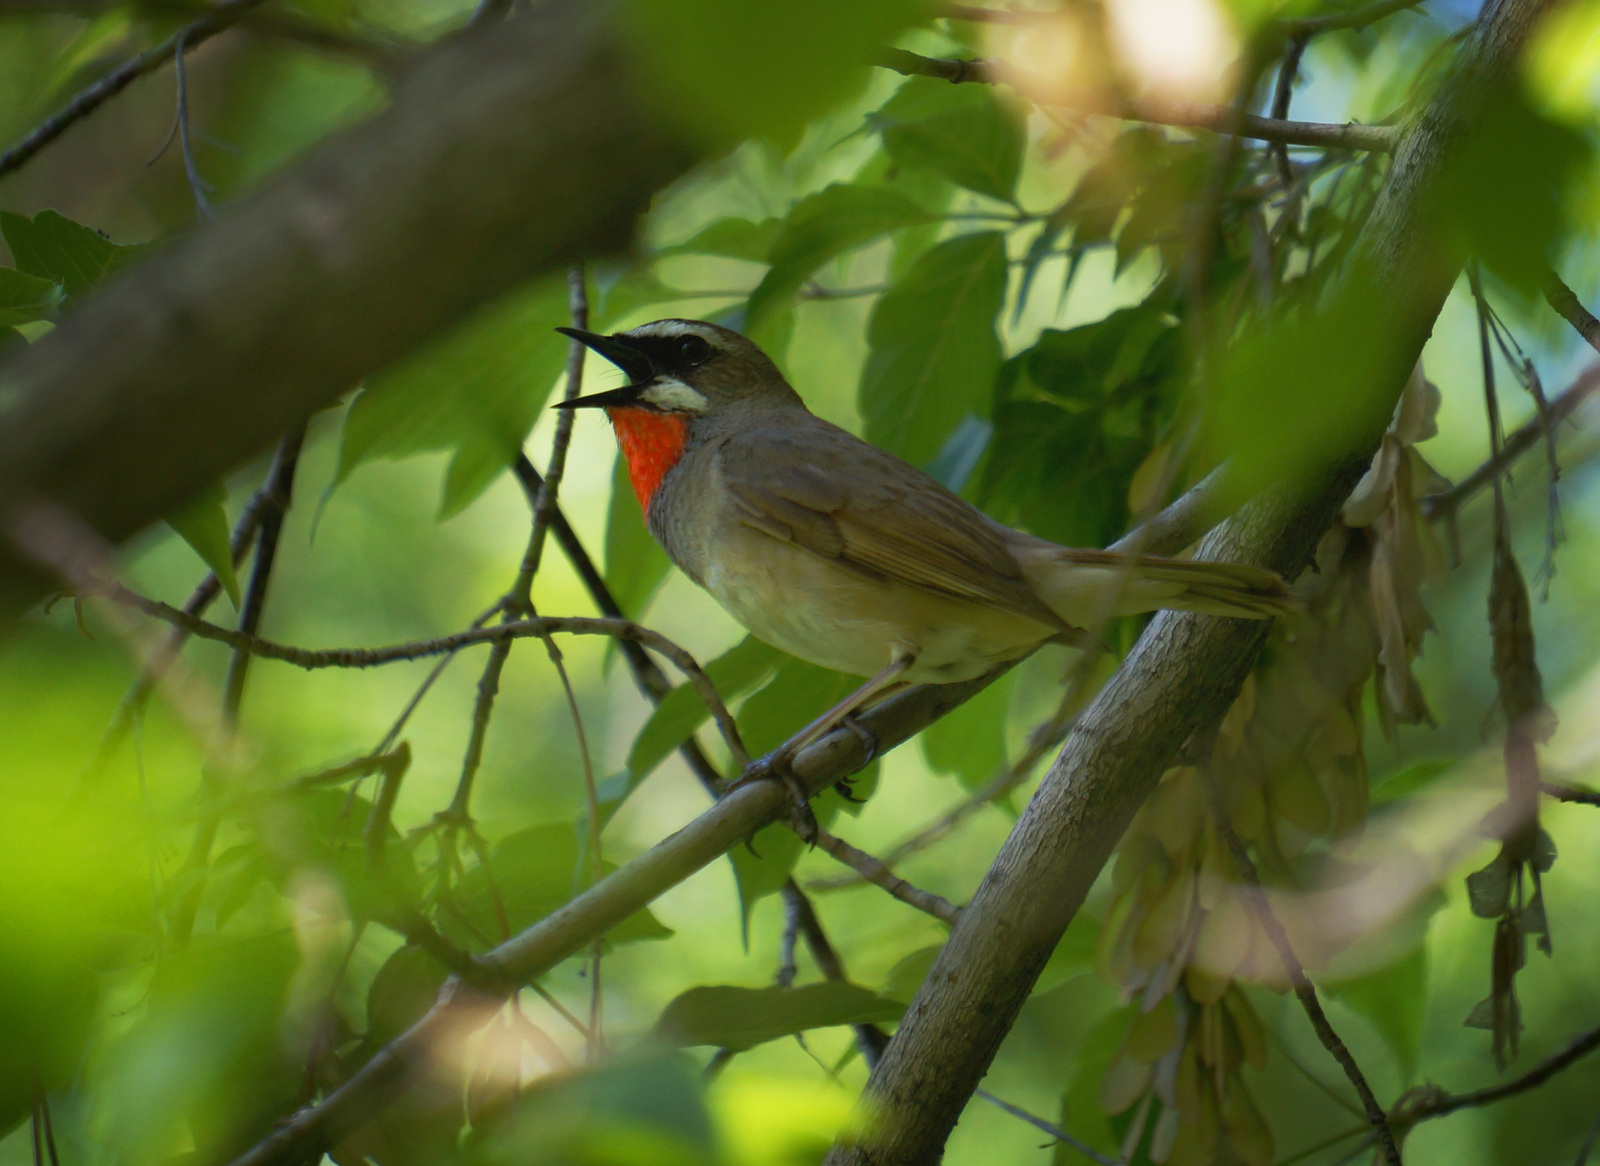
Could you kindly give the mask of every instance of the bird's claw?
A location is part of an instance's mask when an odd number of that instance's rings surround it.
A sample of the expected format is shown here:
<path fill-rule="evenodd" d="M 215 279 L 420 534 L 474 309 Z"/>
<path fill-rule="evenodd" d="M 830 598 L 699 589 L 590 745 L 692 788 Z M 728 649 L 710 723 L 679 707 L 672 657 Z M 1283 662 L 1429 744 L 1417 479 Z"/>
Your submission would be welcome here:
<path fill-rule="evenodd" d="M 847 713 L 840 718 L 840 724 L 855 734 L 862 744 L 864 750 L 863 767 L 878 758 L 881 742 L 876 733 L 864 724 L 853 713 Z"/>
<path fill-rule="evenodd" d="M 809 846 L 815 846 L 819 833 L 819 826 L 809 803 L 808 791 L 793 772 L 790 755 L 780 751 L 751 765 L 743 775 L 728 785 L 723 796 L 754 781 L 771 780 L 779 782 L 790 795 L 789 823 L 799 837 Z"/>

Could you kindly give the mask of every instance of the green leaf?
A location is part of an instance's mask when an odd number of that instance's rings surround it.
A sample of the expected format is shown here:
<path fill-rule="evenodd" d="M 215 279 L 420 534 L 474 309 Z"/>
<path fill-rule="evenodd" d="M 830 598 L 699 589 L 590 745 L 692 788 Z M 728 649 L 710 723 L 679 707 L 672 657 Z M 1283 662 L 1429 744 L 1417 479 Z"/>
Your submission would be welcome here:
<path fill-rule="evenodd" d="M 786 884 L 805 848 L 797 833 L 782 823 L 773 823 L 756 832 L 745 845 L 738 846 L 727 853 L 734 870 L 740 905 L 741 937 L 747 948 L 749 940 L 749 920 L 755 904 L 761 899 L 776 893 Z"/>
<path fill-rule="evenodd" d="M 568 320 L 568 293 L 565 277 L 552 277 L 502 299 L 400 363 L 370 379 L 352 402 L 344 421 L 336 483 L 343 483 L 358 466 L 377 459 L 397 459 L 428 451 L 452 451 L 438 516 L 453 515 L 477 498 L 516 457 L 559 376 L 568 352 L 568 339 L 552 330 Z"/>
<path fill-rule="evenodd" d="M 767 218 L 759 222 L 737 217 L 725 217 L 710 223 L 685 242 L 665 249 L 669 253 L 690 253 L 714 255 L 756 262 L 766 262 L 770 251 L 784 224 L 783 219 Z"/>
<path fill-rule="evenodd" d="M 52 317 L 60 306 L 64 293 L 61 284 L 51 280 L 26 274 L 9 268 L 0 268 L 0 329 Z"/>
<path fill-rule="evenodd" d="M 1455 758 L 1438 758 L 1418 761 L 1396 771 L 1377 785 L 1370 794 L 1370 805 L 1375 806 L 1387 804 L 1410 796 L 1431 784 L 1436 778 L 1449 771 L 1457 763 Z"/>
<path fill-rule="evenodd" d="M 491 852 L 487 871 L 482 865 L 471 868 L 461 879 L 459 894 L 464 920 L 456 920 L 449 911 L 440 920 L 447 933 L 463 944 L 479 947 L 502 936 L 502 911 L 505 927 L 514 934 L 553 913 L 589 885 L 589 862 L 576 824 L 544 824 L 520 830 L 499 841 Z M 647 910 L 638 911 L 607 932 L 606 941 L 616 944 L 669 937 L 672 933 Z M 617 869 L 615 863 L 601 863 L 601 876 Z"/>
<path fill-rule="evenodd" d="M 880 187 L 844 184 L 834 184 L 800 201 L 791 211 L 769 252 L 771 267 L 749 299 L 746 314 L 747 330 L 756 328 L 787 305 L 806 280 L 827 261 L 900 228 L 929 221 L 932 216 L 908 198 Z"/>
<path fill-rule="evenodd" d="M 410 1027 L 431 1008 L 449 971 L 423 948 L 408 944 L 396 950 L 378 971 L 368 989 L 366 1043 L 374 1048 L 381 1047 Z"/>
<path fill-rule="evenodd" d="M 1481 259 L 1495 274 L 1528 296 L 1534 295 L 1568 225 L 1566 206 L 1574 178 L 1585 171 L 1594 149 L 1581 133 L 1536 111 L 1518 80 L 1501 81 L 1484 99 L 1463 141 L 1449 155 L 1435 191 L 1435 220 L 1457 246 Z"/>
<path fill-rule="evenodd" d="M 986 420 L 992 409 L 992 391 L 1003 353 L 994 327 L 1006 289 L 1006 258 L 1003 234 L 986 231 L 952 238 L 928 251 L 877 301 L 868 326 L 869 353 L 858 394 L 868 440 L 919 465 L 931 461 L 967 414 Z"/>
<path fill-rule="evenodd" d="M 1014 673 L 1009 673 L 957 709 L 928 726 L 921 735 L 922 751 L 930 767 L 937 772 L 956 776 L 964 788 L 974 790 L 989 782 L 1006 763 L 1005 733 Z"/>
<path fill-rule="evenodd" d="M 1401 1068 L 1402 1078 L 1408 1081 L 1415 1076 L 1427 1006 L 1428 964 L 1426 945 L 1419 945 L 1406 955 L 1385 967 L 1359 977 L 1327 983 L 1329 992 L 1371 1022 L 1396 1056 Z"/>
<path fill-rule="evenodd" d="M 672 565 L 669 558 L 645 526 L 643 512 L 628 477 L 625 459 L 620 456 L 615 461 L 605 541 L 605 579 L 608 587 L 623 612 L 633 619 L 641 618 L 652 596 Z"/>
<path fill-rule="evenodd" d="M 63 285 L 67 296 L 79 296 L 92 288 L 108 275 L 149 250 L 149 245 L 118 245 L 99 232 L 71 220 L 52 210 L 38 212 L 32 219 L 12 212 L 0 212 L 0 229 L 18 271 Z"/>
<path fill-rule="evenodd" d="M 628 757 L 628 767 L 636 780 L 641 780 L 675 748 L 710 718 L 709 709 L 694 686 L 686 682 L 676 688 L 665 697 L 635 738 Z M 739 644 L 704 666 L 706 673 L 726 704 L 766 678 L 777 665 L 783 653 L 747 635 Z"/>
<path fill-rule="evenodd" d="M 845 982 L 824 982 L 793 988 L 772 987 L 756 989 L 728 986 L 697 987 L 684 992 L 669 1003 L 654 1026 L 657 1036 L 679 1046 L 709 1045 L 740 1051 L 768 1041 L 817 1028 L 898 1020 L 904 1009 L 899 1002 L 880 996 L 865 987 Z"/>
<path fill-rule="evenodd" d="M 931 170 L 972 191 L 1009 203 L 1013 201 L 1027 136 L 1020 118 L 1002 105 L 993 87 L 981 85 L 955 85 L 933 78 L 913 77 L 877 112 L 869 116 L 869 123 L 880 130 L 885 150 L 896 161 L 907 167 Z"/>
<path fill-rule="evenodd" d="M 168 515 L 166 521 L 197 553 L 221 583 L 237 610 L 240 604 L 240 592 L 234 568 L 230 544 L 231 533 L 225 509 L 226 491 L 221 481 L 215 481 L 177 510 Z"/>
<path fill-rule="evenodd" d="M 630 40 L 653 104 L 683 133 L 717 148 L 745 138 L 764 137 L 786 144 L 794 139 L 804 124 L 866 84 L 871 53 L 916 21 L 929 7 L 923 0 L 881 0 L 865 4 L 852 0 L 813 0 L 805 4 L 751 4 L 738 0 L 632 0 L 623 30 Z"/>

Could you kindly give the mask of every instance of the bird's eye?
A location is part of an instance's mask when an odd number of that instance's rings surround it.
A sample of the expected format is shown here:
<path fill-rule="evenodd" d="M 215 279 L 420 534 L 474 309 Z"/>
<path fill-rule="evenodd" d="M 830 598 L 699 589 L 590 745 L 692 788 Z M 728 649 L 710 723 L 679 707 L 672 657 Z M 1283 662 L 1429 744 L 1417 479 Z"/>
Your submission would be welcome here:
<path fill-rule="evenodd" d="M 682 337 L 679 341 L 677 347 L 677 354 L 680 360 L 687 364 L 697 364 L 706 360 L 712 355 L 712 348 L 701 336 L 690 334 Z"/>

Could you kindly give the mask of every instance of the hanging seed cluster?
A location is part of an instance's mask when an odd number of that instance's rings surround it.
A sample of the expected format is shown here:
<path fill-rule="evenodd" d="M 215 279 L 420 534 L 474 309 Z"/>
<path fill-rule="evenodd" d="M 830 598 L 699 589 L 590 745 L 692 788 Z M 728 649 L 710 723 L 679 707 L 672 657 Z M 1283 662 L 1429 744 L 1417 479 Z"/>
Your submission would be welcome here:
<path fill-rule="evenodd" d="M 1220 804 L 1238 836 L 1253 852 L 1265 884 L 1293 885 L 1291 862 L 1318 843 L 1336 843 L 1358 829 L 1367 815 L 1368 774 L 1363 751 L 1362 699 L 1370 682 L 1386 737 L 1397 723 L 1432 722 L 1411 667 L 1431 622 L 1420 601 L 1420 587 L 1442 564 L 1417 502 L 1444 486 L 1413 446 L 1433 435 L 1439 393 L 1418 371 L 1409 383 L 1373 464 L 1318 547 L 1315 569 L 1302 582 L 1308 610 L 1277 620 L 1256 668 L 1220 727 L 1208 761 Z M 1168 1166 L 1207 1166 L 1236 1160 L 1246 1166 L 1271 1166 L 1274 1141 L 1240 1074 L 1244 1067 L 1263 1068 L 1266 1054 L 1261 1023 L 1238 984 L 1250 981 L 1288 990 L 1283 964 L 1240 892 L 1240 879 L 1210 813 L 1203 776 L 1192 764 L 1169 769 L 1122 839 L 1113 873 L 1113 903 L 1100 936 L 1099 964 L 1136 1005 L 1136 1017 L 1102 1084 L 1100 1103 L 1109 1114 L 1133 1113 L 1122 1148 L 1129 1159 L 1148 1133 L 1148 1158 Z"/>

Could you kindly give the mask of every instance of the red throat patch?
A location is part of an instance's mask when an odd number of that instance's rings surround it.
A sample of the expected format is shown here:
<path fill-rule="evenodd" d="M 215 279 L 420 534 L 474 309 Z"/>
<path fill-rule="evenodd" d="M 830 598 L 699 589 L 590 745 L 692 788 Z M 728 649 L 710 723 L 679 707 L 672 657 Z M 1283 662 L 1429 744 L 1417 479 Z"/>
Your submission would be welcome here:
<path fill-rule="evenodd" d="M 607 408 L 607 410 L 628 468 L 630 480 L 643 510 L 648 513 L 651 500 L 665 475 L 679 460 L 687 441 L 687 420 L 682 415 L 638 408 Z"/>

